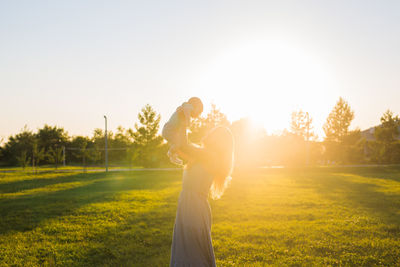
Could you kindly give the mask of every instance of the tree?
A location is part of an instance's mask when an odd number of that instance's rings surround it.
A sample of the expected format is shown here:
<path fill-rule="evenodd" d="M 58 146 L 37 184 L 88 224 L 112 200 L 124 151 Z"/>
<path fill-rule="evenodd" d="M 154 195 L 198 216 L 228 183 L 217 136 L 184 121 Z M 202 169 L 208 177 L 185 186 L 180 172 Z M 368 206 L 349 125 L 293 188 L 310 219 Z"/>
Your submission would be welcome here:
<path fill-rule="evenodd" d="M 85 173 L 87 169 L 87 162 L 89 158 L 89 151 L 87 147 L 88 142 L 83 142 L 81 145 L 78 155 L 79 156 L 77 157 L 82 159 L 82 165 L 84 168 Z"/>
<path fill-rule="evenodd" d="M 217 126 L 229 126 L 230 124 L 227 118 L 227 116 L 218 109 L 217 108 L 215 104 L 212 104 L 211 106 L 211 110 L 207 115 L 206 122 L 211 126 L 209 127 L 213 128 Z"/>
<path fill-rule="evenodd" d="M 190 122 L 188 137 L 191 142 L 199 144 L 201 141 L 201 140 L 205 135 L 209 128 L 205 117 L 199 117 L 194 119 Z"/>
<path fill-rule="evenodd" d="M 87 162 L 89 158 L 89 151 L 87 147 L 88 144 L 85 139 L 80 145 L 79 148 L 78 152 L 75 154 L 77 158 L 82 160 L 82 165 L 84 169 L 85 173 L 87 169 Z"/>
<path fill-rule="evenodd" d="M 50 148 L 46 154 L 49 162 L 55 165 L 55 169 L 57 170 L 59 164 L 62 162 L 63 158 L 63 151 L 62 147 L 55 147 L 54 150 L 51 146 Z"/>
<path fill-rule="evenodd" d="M 131 169 L 132 169 L 133 164 L 135 160 L 135 153 L 136 149 L 135 149 L 134 145 L 129 145 L 131 146 L 127 148 L 126 155 L 126 159 L 130 170 Z"/>
<path fill-rule="evenodd" d="M 291 119 L 291 131 L 296 135 L 301 136 L 304 140 L 308 140 L 313 139 L 317 136 L 315 134 L 313 131 L 312 121 L 314 121 L 309 116 L 308 112 L 304 112 L 301 110 L 297 111 L 292 112 Z"/>
<path fill-rule="evenodd" d="M 378 162 L 393 163 L 400 161 L 400 153 L 398 149 L 399 145 L 397 140 L 399 136 L 400 119 L 398 115 L 394 116 L 393 111 L 388 110 L 380 117 L 381 125 L 375 127 L 374 135 L 376 139 L 377 144 L 375 145 L 375 149 L 374 153 L 378 161 Z"/>
<path fill-rule="evenodd" d="M 91 139 L 91 140 L 87 140 L 88 144 L 91 141 L 91 142 L 93 146 L 99 153 L 96 164 L 97 163 L 104 163 L 105 161 L 105 154 L 104 150 L 105 146 L 105 134 L 102 128 L 97 128 L 93 130 L 93 135 Z M 108 131 L 107 134 L 108 147 L 110 148 L 112 144 L 113 133 L 110 131 Z"/>
<path fill-rule="evenodd" d="M 70 144 L 74 147 L 74 151 L 72 154 L 75 160 L 80 160 L 85 172 L 87 168 L 89 161 L 94 162 L 98 161 L 100 157 L 100 154 L 98 150 L 94 145 L 90 138 L 85 136 L 75 136 Z"/>
<path fill-rule="evenodd" d="M 33 144 L 32 155 L 32 166 L 35 173 L 37 173 L 37 169 L 39 165 L 40 161 L 44 159 L 46 155 L 45 152 L 44 148 L 40 148 L 39 149 L 37 140 L 35 140 Z"/>
<path fill-rule="evenodd" d="M 129 158 L 129 153 L 128 149 L 132 146 L 133 140 L 130 129 L 126 129 L 121 126 L 118 126 L 117 129 L 116 133 L 114 134 L 114 138 L 108 142 L 110 144 L 110 148 L 113 148 L 117 150 L 112 151 L 112 149 L 109 153 L 109 159 L 112 154 L 111 160 L 115 162 L 121 163 L 125 161 L 129 164 L 130 156 Z"/>
<path fill-rule="evenodd" d="M 4 139 L 2 138 L 0 138 L 0 164 L 2 164 L 4 160 L 3 153 L 4 155 L 3 149 L 4 151 L 3 144 Z"/>
<path fill-rule="evenodd" d="M 330 113 L 328 117 L 326 122 L 323 127 L 326 137 L 324 141 L 325 149 L 326 149 L 325 153 L 326 159 L 336 162 L 346 162 L 346 151 L 347 149 L 344 140 L 349 133 L 349 127 L 351 123 L 354 118 L 354 112 L 346 101 L 341 97 L 340 97 L 333 109 Z"/>
<path fill-rule="evenodd" d="M 53 151 L 55 147 L 60 147 L 65 146 L 69 139 L 68 134 L 63 128 L 55 126 L 50 126 L 46 124 L 45 124 L 43 128 L 38 129 L 38 131 L 36 135 L 36 137 L 38 141 L 38 145 L 45 150 L 46 154 L 52 147 Z M 47 157 L 45 158 L 46 162 L 50 163 L 50 159 L 51 158 Z"/>
<path fill-rule="evenodd" d="M 8 165 L 16 165 L 19 163 L 18 156 L 19 158 L 24 150 L 29 154 L 33 149 L 33 143 L 35 142 L 36 136 L 32 131 L 28 129 L 26 125 L 25 125 L 21 132 L 13 136 L 10 136 L 8 140 L 5 144 L 3 149 L 3 157 Z"/>
<path fill-rule="evenodd" d="M 349 163 L 360 163 L 364 162 L 364 148 L 366 144 L 366 140 L 362 138 L 360 129 L 354 129 L 356 130 L 349 131 L 348 134 L 342 137 L 341 143 L 342 153 L 341 151 L 342 157 L 342 162 Z"/>
<path fill-rule="evenodd" d="M 347 135 L 349 127 L 351 123 L 354 118 L 354 112 L 346 101 L 341 97 L 340 97 L 333 109 L 329 115 L 326 122 L 323 127 L 326 136 L 326 140 L 339 142 L 343 136 Z"/>
<path fill-rule="evenodd" d="M 383 143 L 389 143 L 394 142 L 397 138 L 399 134 L 400 119 L 399 119 L 398 115 L 394 116 L 392 111 L 388 110 L 380 117 L 381 125 L 376 127 L 374 132 L 375 138 L 379 141 Z"/>
<path fill-rule="evenodd" d="M 17 156 L 17 159 L 19 164 L 22 168 L 24 171 L 27 166 L 28 166 L 30 161 L 30 156 L 29 158 L 26 150 L 22 151 L 20 156 Z"/>
<path fill-rule="evenodd" d="M 128 146 L 134 142 L 130 133 L 130 129 L 126 129 L 121 126 L 117 126 L 117 131 L 114 136 L 114 142 L 116 147 L 124 147 Z"/>
<path fill-rule="evenodd" d="M 189 132 L 188 136 L 190 141 L 194 143 L 200 143 L 202 138 L 212 129 L 217 126 L 225 126 L 229 127 L 230 123 L 227 118 L 225 114 L 218 109 L 215 104 L 212 104 L 210 112 L 208 113 L 206 117 L 199 117 L 191 121 L 191 125 L 189 127 Z"/>
<path fill-rule="evenodd" d="M 31 156 L 31 161 L 36 161 L 36 158 L 33 157 L 34 151 L 34 144 L 36 143 L 36 149 L 40 157 L 39 162 L 44 161 L 48 162 L 49 158 L 47 157 L 43 157 L 39 152 L 43 149 L 45 154 L 49 149 L 57 146 L 60 147 L 67 144 L 69 138 L 67 132 L 65 132 L 63 128 L 60 128 L 55 126 L 53 127 L 46 124 L 43 128 L 39 129 L 37 133 L 34 133 L 25 126 L 18 134 L 9 137 L 8 141 L 4 144 L 3 151 L 3 159 L 5 159 L 5 163 L 9 165 L 21 165 L 21 157 L 24 152 L 22 151 L 26 151 L 27 155 Z M 36 162 L 32 162 L 33 165 L 36 165 Z"/>
<path fill-rule="evenodd" d="M 86 141 L 80 149 L 80 157 L 82 160 L 82 164 L 86 173 L 87 169 L 88 162 L 90 158 L 90 152 L 88 148 L 87 149 L 87 144 Z"/>
<path fill-rule="evenodd" d="M 289 137 L 291 136 L 287 132 L 285 138 L 292 143 L 293 150 L 291 162 L 295 162 L 298 164 L 303 161 L 307 166 L 310 162 L 310 139 L 316 139 L 316 135 L 313 131 L 312 120 L 310 117 L 308 112 L 304 112 L 301 110 L 292 112 L 291 119 L 291 133 L 296 136 Z"/>
<path fill-rule="evenodd" d="M 161 155 L 163 139 L 158 133 L 161 116 L 148 104 L 143 107 L 138 115 L 139 123 L 135 123 L 135 131 L 131 132 L 136 148 L 134 154 L 135 152 L 134 160 L 139 164 L 144 167 L 154 167 L 160 164 L 160 161 L 162 161 L 162 157 L 166 157 L 165 155 Z"/>
<path fill-rule="evenodd" d="M 66 152 L 66 158 L 70 164 L 71 163 L 78 164 L 82 162 L 82 159 L 80 151 L 82 147 L 83 147 L 85 143 L 87 144 L 91 143 L 91 141 L 89 137 L 85 136 L 74 136 L 70 142 L 68 142 Z"/>

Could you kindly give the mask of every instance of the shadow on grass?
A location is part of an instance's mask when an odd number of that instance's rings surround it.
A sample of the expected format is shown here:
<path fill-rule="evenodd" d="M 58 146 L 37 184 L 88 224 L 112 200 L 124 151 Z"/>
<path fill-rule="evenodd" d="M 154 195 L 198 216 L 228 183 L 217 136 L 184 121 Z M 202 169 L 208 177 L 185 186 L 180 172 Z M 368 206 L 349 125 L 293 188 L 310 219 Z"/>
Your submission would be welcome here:
<path fill-rule="evenodd" d="M 380 219 L 387 224 L 391 224 L 390 231 L 393 234 L 400 234 L 400 193 L 392 193 L 379 191 L 383 188 L 379 185 L 379 179 L 376 183 L 354 181 L 351 177 L 344 176 L 344 174 L 352 174 L 368 178 L 375 178 L 399 181 L 397 174 L 399 168 L 392 169 L 392 168 L 385 169 L 381 168 L 367 169 L 369 168 L 357 169 L 350 170 L 343 169 L 343 173 L 327 173 L 322 177 L 320 172 L 319 177 L 311 173 L 303 179 L 296 179 L 297 182 L 312 184 L 316 192 L 335 201 L 344 205 L 349 205 L 353 208 L 365 210 L 376 218 Z"/>
<path fill-rule="evenodd" d="M 177 201 L 177 197 L 180 187 L 178 191 L 174 191 L 163 199 L 164 205 L 152 207 L 149 211 L 131 215 L 123 223 L 119 223 L 118 226 L 110 228 L 103 232 L 96 235 L 95 239 L 100 241 L 94 246 L 92 246 L 88 249 L 83 257 L 75 262 L 76 266 L 167 266 L 169 262 L 170 249 L 171 245 Z"/>
<path fill-rule="evenodd" d="M 31 175 L 29 179 L 14 181 L 0 184 L 0 193 L 16 193 L 20 191 L 38 188 L 62 183 L 67 183 L 81 181 L 88 181 L 92 180 L 99 179 L 99 177 L 104 177 L 104 173 L 81 173 L 77 174 L 66 174 L 66 175 L 50 177 L 46 178 L 35 178 L 35 175 Z M 40 174 L 36 176 L 40 177 Z"/>
<path fill-rule="evenodd" d="M 45 220 L 73 213 L 78 208 L 88 204 L 112 201 L 116 195 L 124 191 L 131 190 L 150 190 L 154 191 L 161 190 L 171 185 L 171 182 L 180 181 L 180 173 L 176 172 L 164 173 L 166 172 L 126 172 L 107 174 L 103 173 L 83 174 L 63 177 L 59 177 L 52 179 L 44 179 L 38 183 L 43 186 L 48 185 L 46 182 L 54 185 L 56 180 L 60 183 L 64 183 L 73 181 L 78 182 L 83 182 L 82 185 L 77 184 L 77 187 L 59 190 L 46 193 L 41 193 L 24 196 L 19 196 L 11 198 L 5 198 L 0 200 L 0 234 L 5 234 L 11 231 L 20 231 L 20 232 L 32 230 Z M 89 181 L 89 184 L 83 183 Z"/>
<path fill-rule="evenodd" d="M 343 172 L 344 171 L 349 174 L 352 174 L 370 178 L 389 180 L 395 181 L 400 183 L 400 167 L 398 166 L 389 166 L 385 167 L 379 167 L 357 168 L 350 168 L 347 172 L 344 168 Z"/>

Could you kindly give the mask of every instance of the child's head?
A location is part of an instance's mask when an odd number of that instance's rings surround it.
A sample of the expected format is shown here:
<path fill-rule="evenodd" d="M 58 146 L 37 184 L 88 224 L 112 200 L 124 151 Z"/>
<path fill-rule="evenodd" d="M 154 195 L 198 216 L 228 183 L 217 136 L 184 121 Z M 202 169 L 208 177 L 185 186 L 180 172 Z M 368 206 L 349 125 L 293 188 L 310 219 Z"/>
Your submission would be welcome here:
<path fill-rule="evenodd" d="M 192 105 L 194 109 L 193 110 L 191 116 L 195 118 L 197 118 L 203 111 L 203 104 L 199 97 L 191 97 L 188 102 L 188 103 Z"/>

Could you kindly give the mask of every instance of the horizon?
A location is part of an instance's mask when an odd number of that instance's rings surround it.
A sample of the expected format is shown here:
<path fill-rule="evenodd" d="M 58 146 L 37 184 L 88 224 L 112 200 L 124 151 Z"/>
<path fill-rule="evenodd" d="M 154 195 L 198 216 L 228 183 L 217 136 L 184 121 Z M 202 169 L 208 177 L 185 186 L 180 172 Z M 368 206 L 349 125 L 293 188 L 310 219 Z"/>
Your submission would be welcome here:
<path fill-rule="evenodd" d="M 309 112 L 318 136 L 323 137 L 322 125 L 339 97 L 343 97 L 355 112 L 355 118 L 350 127 L 363 130 L 378 125 L 381 115 L 388 109 L 399 115 L 400 57 L 400 18 L 396 12 L 400 7 L 400 2 L 388 1 L 383 5 L 375 1 L 329 2 L 311 1 L 307 3 L 286 2 L 274 3 L 249 1 L 245 6 L 227 1 L 192 3 L 168 2 L 125 3 L 117 2 L 100 5 L 93 1 L 60 3 L 36 2 L 0 3 L 0 32 L 3 37 L 0 47 L 0 87 L 2 94 L 1 116 L 0 125 L 0 137 L 6 140 L 17 133 L 26 125 L 34 131 L 45 124 L 62 127 L 71 135 L 91 135 L 95 128 L 104 128 L 103 114 L 109 117 L 109 129 L 114 132 L 118 126 L 133 128 L 141 108 L 148 103 L 161 115 L 161 126 L 178 106 L 191 96 L 199 96 L 205 104 L 205 115 L 213 102 L 231 122 L 247 116 L 264 127 L 268 134 L 289 129 L 291 112 L 300 109 Z"/>
<path fill-rule="evenodd" d="M 25 129 L 34 133 L 41 129 L 47 125 L 51 127 L 63 128 L 65 132 L 71 137 L 79 136 L 83 136 L 92 137 L 96 129 L 105 130 L 104 125 L 104 120 L 103 122 L 103 127 L 99 127 L 93 128 L 90 132 L 86 134 L 78 133 L 72 133 L 62 125 L 45 123 L 35 128 L 31 128 L 26 124 L 22 127 L 16 132 L 10 135 L 2 140 L 0 138 L 0 145 L 1 145 L 8 141 L 9 137 L 14 136 L 20 133 L 25 130 Z M 267 131 L 264 125 L 261 124 L 252 118 L 250 117 L 242 117 L 235 120 L 230 120 L 228 116 L 228 120 L 230 124 L 242 120 L 242 119 L 246 120 L 250 120 L 251 124 L 258 129 L 264 130 L 265 134 L 268 136 L 278 135 L 282 135 L 286 131 L 291 132 L 289 122 L 287 127 L 283 129 L 279 129 L 274 131 Z M 135 129 L 135 123 L 138 123 L 137 119 L 131 126 L 118 125 L 111 129 L 110 130 L 109 123 L 109 119 L 107 116 L 107 131 L 110 133 L 115 134 L 120 126 L 125 129 Z M 353 130 L 360 130 L 361 132 L 366 131 L 381 125 L 381 123 L 362 129 L 358 127 L 349 127 Z M 157 114 L 161 117 L 158 133 L 161 135 L 162 126 L 163 126 L 161 122 L 163 121 L 161 115 L 155 110 Z M 316 141 L 323 141 L 322 136 L 317 136 Z M 317 133 L 318 131 L 314 127 L 311 132 Z M 207 114 L 203 113 L 202 116 L 206 117 Z M 208 113 L 211 109 L 205 109 Z M 215 107 L 219 110 L 218 106 Z"/>

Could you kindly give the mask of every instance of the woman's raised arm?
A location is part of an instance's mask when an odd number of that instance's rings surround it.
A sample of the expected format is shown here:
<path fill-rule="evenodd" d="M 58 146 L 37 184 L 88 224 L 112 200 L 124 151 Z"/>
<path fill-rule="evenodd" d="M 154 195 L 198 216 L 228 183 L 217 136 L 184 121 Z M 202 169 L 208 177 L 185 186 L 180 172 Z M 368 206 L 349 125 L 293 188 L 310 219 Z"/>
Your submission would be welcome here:
<path fill-rule="evenodd" d="M 178 156 L 187 161 L 196 161 L 204 159 L 207 157 L 207 153 L 204 148 L 201 147 L 191 143 L 187 143 L 183 145 L 177 150 Z"/>

